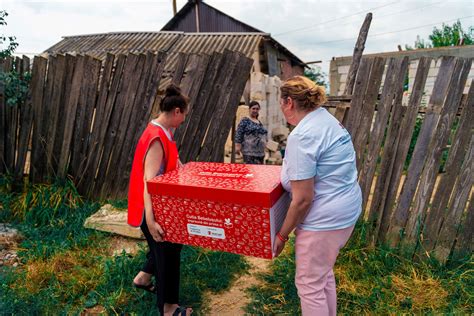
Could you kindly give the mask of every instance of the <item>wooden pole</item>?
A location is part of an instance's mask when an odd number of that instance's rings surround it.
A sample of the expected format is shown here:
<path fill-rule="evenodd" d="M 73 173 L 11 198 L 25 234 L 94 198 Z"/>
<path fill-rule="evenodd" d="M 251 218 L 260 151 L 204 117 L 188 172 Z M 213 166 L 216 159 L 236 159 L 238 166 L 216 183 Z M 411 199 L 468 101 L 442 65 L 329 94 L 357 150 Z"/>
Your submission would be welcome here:
<path fill-rule="evenodd" d="M 235 115 L 233 121 L 233 123 L 231 129 L 232 149 L 231 147 L 231 163 L 235 163 L 235 143 L 235 131 L 236 119 L 237 115 Z"/>
<path fill-rule="evenodd" d="M 174 0 L 172 1 L 173 9 L 173 15 L 176 15 L 177 11 L 177 7 L 176 0 Z"/>
<path fill-rule="evenodd" d="M 353 89 L 355 82 L 356 77 L 362 56 L 363 52 L 365 48 L 365 44 L 370 26 L 372 18 L 372 13 L 368 13 L 361 28 L 356 44 L 354 48 L 353 56 L 347 79 L 345 88 L 344 95 L 352 95 Z"/>
<path fill-rule="evenodd" d="M 196 32 L 198 33 L 200 32 L 200 28 L 199 11 L 199 1 L 196 1 L 195 7 L 196 17 Z"/>

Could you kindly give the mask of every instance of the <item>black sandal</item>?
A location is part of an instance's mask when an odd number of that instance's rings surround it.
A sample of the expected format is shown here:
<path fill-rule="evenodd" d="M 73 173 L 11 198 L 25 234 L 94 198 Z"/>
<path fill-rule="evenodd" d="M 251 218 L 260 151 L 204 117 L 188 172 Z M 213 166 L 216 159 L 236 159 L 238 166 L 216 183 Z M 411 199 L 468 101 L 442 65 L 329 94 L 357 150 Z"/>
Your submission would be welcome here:
<path fill-rule="evenodd" d="M 185 316 L 188 314 L 186 314 L 188 307 L 186 307 L 178 306 L 172 315 L 173 316 Z M 191 313 L 192 315 L 192 312 Z"/>
<path fill-rule="evenodd" d="M 142 289 L 148 292 L 152 293 L 156 293 L 157 291 L 156 287 L 152 282 L 147 285 L 143 285 L 137 284 L 133 282 L 133 286 L 137 288 Z"/>

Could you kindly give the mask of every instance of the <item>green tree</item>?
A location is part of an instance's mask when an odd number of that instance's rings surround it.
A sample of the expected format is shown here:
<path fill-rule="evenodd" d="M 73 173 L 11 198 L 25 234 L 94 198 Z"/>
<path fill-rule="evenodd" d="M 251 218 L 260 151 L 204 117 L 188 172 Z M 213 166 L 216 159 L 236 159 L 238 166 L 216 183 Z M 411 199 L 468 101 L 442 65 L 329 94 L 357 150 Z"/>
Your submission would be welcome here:
<path fill-rule="evenodd" d="M 321 67 L 317 66 L 313 66 L 308 69 L 305 69 L 304 73 L 304 77 L 305 76 L 313 81 L 317 84 L 325 87 L 326 89 L 328 86 L 327 79 L 327 75 L 326 73 L 322 71 Z"/>
<path fill-rule="evenodd" d="M 18 44 L 16 41 L 16 37 L 14 36 L 7 36 L 2 33 L 1 35 L 0 33 L 0 58 L 4 58 L 12 55 L 15 50 L 18 46 Z M 0 9 L 0 26 L 5 26 L 7 25 L 6 18 L 9 14 L 5 11 Z"/>
<path fill-rule="evenodd" d="M 19 65 L 16 65 L 16 61 L 13 61 L 13 70 L 6 72 L 0 72 L 0 84 L 3 88 L 5 99 L 5 103 L 10 106 L 15 106 L 26 100 L 28 94 L 29 84 L 32 75 L 29 72 L 19 73 Z M 15 36 L 7 36 L 2 33 L 0 35 L 0 59 L 12 56 L 15 50 L 18 46 Z M 0 9 L 0 27 L 7 25 L 6 18 L 9 14 L 5 11 Z"/>
<path fill-rule="evenodd" d="M 459 20 L 451 26 L 443 23 L 441 28 L 434 27 L 433 31 L 429 36 L 429 41 L 426 41 L 418 36 L 413 47 L 406 45 L 405 46 L 407 50 L 436 47 L 454 46 L 461 45 L 470 45 L 474 44 L 474 28 L 472 25 L 466 30 L 463 29 L 460 21 Z"/>

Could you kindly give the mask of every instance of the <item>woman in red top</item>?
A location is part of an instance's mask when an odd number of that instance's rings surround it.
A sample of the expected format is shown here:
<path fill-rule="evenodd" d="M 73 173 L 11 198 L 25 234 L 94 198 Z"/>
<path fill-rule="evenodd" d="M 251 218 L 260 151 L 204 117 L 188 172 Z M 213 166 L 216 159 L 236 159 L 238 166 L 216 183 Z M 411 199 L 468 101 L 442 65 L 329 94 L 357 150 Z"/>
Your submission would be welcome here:
<path fill-rule="evenodd" d="M 188 98 L 181 94 L 181 90 L 176 85 L 169 85 L 160 104 L 160 113 L 158 117 L 150 122 L 138 142 L 135 152 L 130 179 L 128 199 L 128 223 L 133 226 L 140 226 L 146 238 L 150 251 L 147 257 L 147 262 L 142 270 L 134 279 L 134 285 L 157 293 L 157 305 L 161 315 L 189 315 L 193 312 L 191 308 L 184 308 L 179 306 L 180 256 L 182 245 L 163 241 L 165 233 L 161 227 L 155 220 L 152 209 L 151 197 L 147 191 L 146 181 L 162 173 L 176 169 L 180 163 L 178 157 L 177 147 L 172 137 L 171 129 L 176 128 L 184 121 L 188 110 Z M 155 289 L 150 279 L 154 274 L 157 285 Z"/>

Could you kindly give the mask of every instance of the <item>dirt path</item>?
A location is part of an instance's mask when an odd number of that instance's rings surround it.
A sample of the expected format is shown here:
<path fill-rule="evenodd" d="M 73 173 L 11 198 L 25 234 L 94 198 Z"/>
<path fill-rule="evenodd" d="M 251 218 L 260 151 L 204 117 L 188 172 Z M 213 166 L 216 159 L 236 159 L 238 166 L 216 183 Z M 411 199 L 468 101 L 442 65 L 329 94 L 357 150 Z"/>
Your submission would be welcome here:
<path fill-rule="evenodd" d="M 245 290 L 255 285 L 259 284 L 260 281 L 256 278 L 256 274 L 268 271 L 269 265 L 271 261 L 259 258 L 247 257 L 247 260 L 250 265 L 249 273 L 243 275 L 237 279 L 229 290 L 223 293 L 209 297 L 210 301 L 209 315 L 242 315 L 245 313 L 243 309 L 249 302 L 250 300 Z"/>

